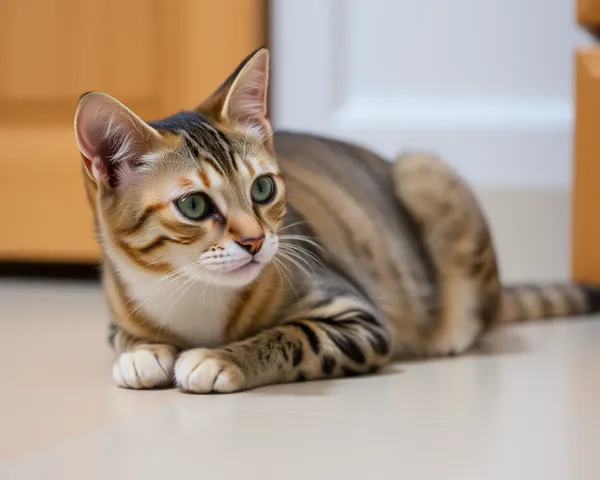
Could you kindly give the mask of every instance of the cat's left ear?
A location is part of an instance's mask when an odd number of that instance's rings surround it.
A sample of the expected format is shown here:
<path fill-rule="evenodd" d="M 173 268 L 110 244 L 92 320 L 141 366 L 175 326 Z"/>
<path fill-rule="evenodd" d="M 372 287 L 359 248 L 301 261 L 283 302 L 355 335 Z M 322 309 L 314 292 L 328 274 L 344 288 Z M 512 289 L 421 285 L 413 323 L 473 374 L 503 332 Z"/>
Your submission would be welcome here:
<path fill-rule="evenodd" d="M 80 98 L 75 117 L 75 130 L 76 138 L 86 171 L 95 182 L 111 189 L 132 184 L 142 169 L 147 166 L 147 153 L 158 148 L 160 144 L 159 134 L 119 101 L 102 92 L 88 92 Z"/>
<path fill-rule="evenodd" d="M 268 148 L 272 148 L 271 127 L 267 117 L 267 105 L 269 70 L 269 51 L 265 48 L 260 48 L 247 57 L 217 91 L 197 108 L 198 112 L 225 124 L 242 129 L 248 134 L 258 137 Z"/>

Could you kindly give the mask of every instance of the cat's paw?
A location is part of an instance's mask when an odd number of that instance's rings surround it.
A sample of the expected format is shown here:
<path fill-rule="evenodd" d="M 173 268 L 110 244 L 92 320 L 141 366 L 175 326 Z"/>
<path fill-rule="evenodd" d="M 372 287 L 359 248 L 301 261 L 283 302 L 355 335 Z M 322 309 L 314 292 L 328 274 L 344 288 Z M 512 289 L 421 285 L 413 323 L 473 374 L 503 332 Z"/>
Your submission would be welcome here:
<path fill-rule="evenodd" d="M 136 389 L 148 389 L 168 386 L 173 385 L 173 378 L 175 359 L 175 351 L 171 347 L 160 345 L 150 345 L 146 348 L 138 348 L 130 352 L 122 353 L 115 362 L 113 366 L 113 378 L 115 382 L 119 387 Z"/>
<path fill-rule="evenodd" d="M 180 355 L 175 368 L 175 377 L 177 385 L 184 391 L 196 393 L 208 393 L 212 392 L 229 393 L 246 389 L 246 379 L 242 370 L 233 360 L 230 354 L 222 350 L 201 349 L 188 350 Z"/>

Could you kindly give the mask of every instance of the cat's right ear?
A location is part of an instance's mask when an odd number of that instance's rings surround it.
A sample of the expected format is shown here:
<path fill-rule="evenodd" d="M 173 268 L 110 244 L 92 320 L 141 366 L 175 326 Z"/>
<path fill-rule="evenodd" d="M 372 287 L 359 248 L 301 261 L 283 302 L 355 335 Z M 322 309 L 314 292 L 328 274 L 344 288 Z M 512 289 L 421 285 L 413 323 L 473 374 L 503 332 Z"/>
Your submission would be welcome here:
<path fill-rule="evenodd" d="M 196 108 L 196 112 L 232 127 L 237 127 L 246 133 L 255 136 L 268 148 L 272 149 L 272 129 L 267 117 L 267 95 L 269 79 L 269 51 L 263 47 L 250 54 L 211 96 Z"/>
<path fill-rule="evenodd" d="M 114 188 L 134 181 L 136 172 L 144 163 L 143 157 L 159 140 L 159 134 L 125 106 L 109 95 L 99 92 L 90 92 L 81 96 L 75 117 L 75 131 L 78 144 L 86 170 L 94 181 L 109 188 Z"/>

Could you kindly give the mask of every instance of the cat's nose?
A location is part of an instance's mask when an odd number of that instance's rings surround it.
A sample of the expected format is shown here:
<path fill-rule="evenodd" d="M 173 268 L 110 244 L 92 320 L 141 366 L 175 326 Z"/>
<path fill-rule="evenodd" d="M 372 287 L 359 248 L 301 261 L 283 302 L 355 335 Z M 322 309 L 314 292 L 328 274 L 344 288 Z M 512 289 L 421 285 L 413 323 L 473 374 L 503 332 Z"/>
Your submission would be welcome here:
<path fill-rule="evenodd" d="M 247 237 L 235 242 L 239 245 L 249 253 L 252 255 L 256 255 L 260 250 L 265 239 L 265 235 L 263 234 L 257 237 Z"/>

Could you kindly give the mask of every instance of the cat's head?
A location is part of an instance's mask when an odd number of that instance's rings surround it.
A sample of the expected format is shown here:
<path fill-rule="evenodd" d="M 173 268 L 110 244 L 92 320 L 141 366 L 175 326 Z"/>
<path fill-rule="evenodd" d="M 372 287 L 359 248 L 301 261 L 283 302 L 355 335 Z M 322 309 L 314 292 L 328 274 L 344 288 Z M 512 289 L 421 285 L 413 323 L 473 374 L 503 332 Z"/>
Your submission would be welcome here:
<path fill-rule="evenodd" d="M 285 214 L 285 189 L 273 151 L 271 127 L 266 117 L 269 55 L 267 49 L 260 49 L 248 57 L 217 91 L 194 111 L 180 113 L 162 120 L 147 123 L 115 99 L 103 93 L 93 92 L 81 96 L 75 119 L 75 132 L 87 175 L 88 195 L 93 205 L 105 252 L 113 262 L 131 262 L 144 269 L 162 274 L 175 272 L 193 279 L 221 285 L 242 286 L 254 280 L 275 255 L 278 247 L 278 230 Z"/>

